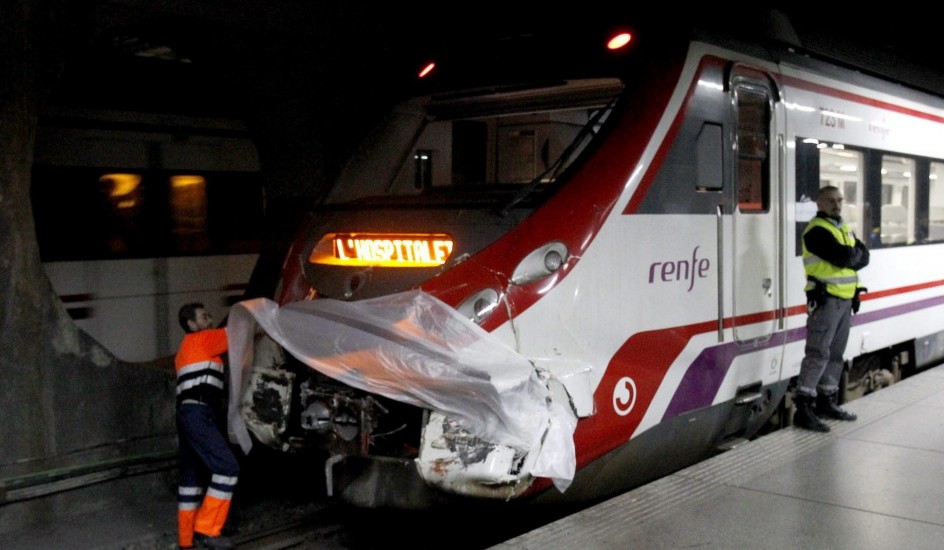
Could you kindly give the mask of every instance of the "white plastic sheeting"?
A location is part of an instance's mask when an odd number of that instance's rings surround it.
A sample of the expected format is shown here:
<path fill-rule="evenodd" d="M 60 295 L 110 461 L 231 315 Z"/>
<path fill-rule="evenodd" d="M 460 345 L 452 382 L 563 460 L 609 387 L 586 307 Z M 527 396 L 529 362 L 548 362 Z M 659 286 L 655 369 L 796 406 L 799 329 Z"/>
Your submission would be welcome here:
<path fill-rule="evenodd" d="M 293 303 L 281 308 L 273 301 L 262 298 L 239 302 L 231 308 L 228 322 L 231 387 L 240 391 L 230 391 L 229 418 L 231 434 L 247 453 L 252 444 L 247 429 L 238 411 L 238 402 L 252 365 L 252 346 L 257 325 L 289 353 L 308 366 L 347 385 L 403 402 L 436 410 L 456 419 L 463 427 L 483 440 L 538 454 L 532 476 L 550 478 L 561 492 L 566 490 L 575 472 L 574 430 L 577 421 L 568 403 L 555 403 L 545 382 L 530 362 L 451 307 L 423 291 L 415 290 L 378 298 L 354 302 L 325 299 Z"/>

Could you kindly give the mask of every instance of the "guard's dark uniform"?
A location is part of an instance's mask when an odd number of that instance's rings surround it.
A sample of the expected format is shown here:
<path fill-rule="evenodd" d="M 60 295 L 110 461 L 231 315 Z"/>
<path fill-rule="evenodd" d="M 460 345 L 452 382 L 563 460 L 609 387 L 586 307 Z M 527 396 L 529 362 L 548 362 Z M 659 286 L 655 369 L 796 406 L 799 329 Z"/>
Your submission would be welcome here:
<path fill-rule="evenodd" d="M 224 383 L 224 364 L 220 356 L 227 351 L 226 329 L 218 328 L 189 333 L 185 336 L 175 360 L 177 380 L 177 409 L 176 418 L 179 441 L 180 463 L 180 478 L 178 490 L 178 544 L 184 548 L 192 546 L 195 532 L 214 537 L 220 535 L 228 514 L 239 471 L 239 465 L 225 437 L 220 430 L 217 415 L 222 403 Z M 208 488 L 206 484 L 207 472 L 210 476 Z"/>
<path fill-rule="evenodd" d="M 870 254 L 865 245 L 855 237 L 848 225 L 819 211 L 804 230 L 802 241 L 803 262 L 807 278 L 806 290 L 808 302 L 807 333 L 804 358 L 801 363 L 798 379 L 794 425 L 826 433 L 830 429 L 817 415 L 848 421 L 857 419 L 855 415 L 838 406 L 838 394 L 840 379 L 844 366 L 844 354 L 851 326 L 851 313 L 857 310 L 858 294 L 864 290 L 856 272 L 869 264 Z"/>

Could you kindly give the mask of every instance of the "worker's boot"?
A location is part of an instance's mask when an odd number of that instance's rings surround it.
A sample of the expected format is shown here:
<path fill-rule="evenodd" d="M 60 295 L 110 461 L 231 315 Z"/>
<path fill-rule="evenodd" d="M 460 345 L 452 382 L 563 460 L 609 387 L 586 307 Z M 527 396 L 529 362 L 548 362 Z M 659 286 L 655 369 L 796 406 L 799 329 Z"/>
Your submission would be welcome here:
<path fill-rule="evenodd" d="M 815 414 L 812 396 L 798 394 L 795 398 L 796 409 L 793 418 L 793 425 L 805 429 L 820 432 L 829 432 L 830 428 Z"/>
<path fill-rule="evenodd" d="M 815 410 L 818 415 L 839 420 L 848 421 L 855 421 L 858 416 L 842 408 L 838 404 L 838 392 L 834 392 L 833 394 L 829 395 L 818 394 L 816 400 L 816 405 Z"/>

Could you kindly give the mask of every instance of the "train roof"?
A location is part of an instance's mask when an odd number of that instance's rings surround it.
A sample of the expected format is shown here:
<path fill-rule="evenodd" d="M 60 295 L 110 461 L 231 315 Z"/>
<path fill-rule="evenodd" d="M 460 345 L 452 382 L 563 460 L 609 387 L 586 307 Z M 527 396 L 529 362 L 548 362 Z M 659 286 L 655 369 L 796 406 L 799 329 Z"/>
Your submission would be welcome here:
<path fill-rule="evenodd" d="M 749 25 L 745 21 L 725 18 L 707 18 L 701 28 L 694 31 L 697 37 L 710 38 L 728 37 L 750 43 L 764 49 L 767 55 L 778 61 L 802 57 L 827 63 L 937 96 L 944 96 L 944 69 L 933 53 L 891 46 L 890 43 L 901 44 L 890 24 L 885 28 L 869 26 L 853 13 L 843 17 L 843 24 L 825 25 L 819 20 L 808 16 L 791 16 L 781 10 L 766 10 L 758 11 Z M 920 33 L 920 28 L 914 28 L 913 32 Z M 836 20 L 824 15 L 825 20 Z"/>

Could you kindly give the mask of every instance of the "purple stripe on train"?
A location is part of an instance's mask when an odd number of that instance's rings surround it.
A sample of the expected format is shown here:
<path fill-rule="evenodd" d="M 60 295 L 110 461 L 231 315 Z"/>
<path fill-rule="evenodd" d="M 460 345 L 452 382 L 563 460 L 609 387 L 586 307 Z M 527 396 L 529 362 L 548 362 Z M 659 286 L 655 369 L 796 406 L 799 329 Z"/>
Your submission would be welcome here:
<path fill-rule="evenodd" d="M 688 368 L 663 416 L 663 420 L 697 409 L 706 407 L 711 405 L 734 359 L 739 355 L 786 344 L 805 338 L 806 331 L 805 326 L 776 334 L 767 340 L 757 339 L 746 342 L 732 342 L 718 345 L 703 350 Z M 940 296 L 853 316 L 853 325 L 860 325 L 939 305 L 944 303 L 944 296 Z"/>

